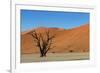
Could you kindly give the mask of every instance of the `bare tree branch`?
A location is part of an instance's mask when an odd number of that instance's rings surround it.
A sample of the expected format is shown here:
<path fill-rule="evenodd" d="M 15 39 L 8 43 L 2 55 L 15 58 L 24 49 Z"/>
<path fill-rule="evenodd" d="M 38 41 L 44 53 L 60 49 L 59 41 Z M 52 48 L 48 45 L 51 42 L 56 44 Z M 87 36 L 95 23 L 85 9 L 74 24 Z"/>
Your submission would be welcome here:
<path fill-rule="evenodd" d="M 37 45 L 37 46 L 40 50 L 40 52 L 41 56 L 40 54 L 41 57 L 46 56 L 46 53 L 52 48 L 51 45 L 53 44 L 53 40 L 55 37 L 55 35 L 51 35 L 49 30 L 46 31 L 44 35 L 41 33 L 37 33 L 35 30 L 29 33 L 32 37 L 34 41 Z"/>

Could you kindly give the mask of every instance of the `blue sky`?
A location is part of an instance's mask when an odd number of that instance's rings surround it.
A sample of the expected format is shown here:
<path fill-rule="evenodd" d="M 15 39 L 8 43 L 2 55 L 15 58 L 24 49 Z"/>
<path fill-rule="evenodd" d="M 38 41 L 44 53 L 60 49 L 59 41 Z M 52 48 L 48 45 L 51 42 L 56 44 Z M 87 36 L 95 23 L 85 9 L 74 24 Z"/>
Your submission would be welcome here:
<path fill-rule="evenodd" d="M 62 12 L 58 11 L 60 12 L 56 11 L 47 11 L 33 10 L 21 10 L 21 14 L 20 12 L 21 16 L 21 19 L 20 17 L 21 21 L 20 24 L 21 22 L 21 31 L 25 31 L 33 28 L 42 27 L 54 27 L 68 29 L 76 27 L 83 25 L 87 23 L 89 23 L 89 17 L 90 17 L 89 13 L 77 12 Z"/>

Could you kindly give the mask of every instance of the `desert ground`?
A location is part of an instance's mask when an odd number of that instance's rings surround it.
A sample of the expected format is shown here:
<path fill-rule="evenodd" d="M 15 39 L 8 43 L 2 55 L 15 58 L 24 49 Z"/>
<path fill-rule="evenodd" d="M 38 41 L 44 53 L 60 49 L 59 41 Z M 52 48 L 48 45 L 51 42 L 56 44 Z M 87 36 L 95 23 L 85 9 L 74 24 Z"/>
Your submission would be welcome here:
<path fill-rule="evenodd" d="M 89 53 L 87 52 L 85 53 L 58 53 L 54 54 L 52 53 L 48 53 L 46 57 L 40 57 L 39 54 L 23 54 L 21 57 L 21 61 L 22 63 L 26 63 L 39 62 L 43 62 L 56 61 L 68 61 L 77 60 L 75 61 L 80 60 L 89 60 Z"/>
<path fill-rule="evenodd" d="M 55 47 L 49 50 L 46 57 L 41 58 L 40 55 L 39 48 L 35 46 L 35 43 L 32 38 L 28 33 L 32 32 L 34 29 L 32 29 L 27 31 L 21 32 L 21 61 L 22 63 L 33 62 L 49 61 L 60 61 L 75 60 L 84 60 L 89 59 L 89 49 L 90 51 L 89 44 L 89 24 L 84 24 L 78 27 L 75 27 L 71 29 L 55 28 L 53 28 L 39 27 L 35 29 L 38 32 L 36 33 L 42 33 L 43 35 L 46 29 L 50 30 L 51 34 L 52 36 L 52 34 L 56 34 L 56 36 L 54 40 L 53 41 L 53 45 L 51 46 L 55 46 Z"/>

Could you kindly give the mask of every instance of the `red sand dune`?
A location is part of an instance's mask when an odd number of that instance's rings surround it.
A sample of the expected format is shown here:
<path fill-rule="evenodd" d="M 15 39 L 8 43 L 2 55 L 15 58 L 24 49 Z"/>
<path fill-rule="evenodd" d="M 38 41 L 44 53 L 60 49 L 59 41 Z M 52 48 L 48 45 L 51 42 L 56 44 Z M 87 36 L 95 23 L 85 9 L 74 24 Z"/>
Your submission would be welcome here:
<path fill-rule="evenodd" d="M 76 27 L 71 29 L 65 30 L 67 29 L 57 28 L 50 28 L 40 27 L 35 29 L 37 32 L 37 33 L 41 33 L 44 34 L 45 30 L 48 29 L 51 33 L 52 34 L 56 34 L 56 35 L 53 42 L 54 44 L 51 46 L 56 46 L 48 51 L 49 52 L 61 53 L 68 52 L 89 52 L 89 24 L 85 24 L 87 25 L 83 25 L 79 27 Z M 39 49 L 35 46 L 35 42 L 33 40 L 32 35 L 31 37 L 28 33 L 34 30 L 34 29 L 32 30 L 26 31 L 21 33 L 21 52 L 22 54 L 29 53 L 35 53 L 39 52 Z"/>

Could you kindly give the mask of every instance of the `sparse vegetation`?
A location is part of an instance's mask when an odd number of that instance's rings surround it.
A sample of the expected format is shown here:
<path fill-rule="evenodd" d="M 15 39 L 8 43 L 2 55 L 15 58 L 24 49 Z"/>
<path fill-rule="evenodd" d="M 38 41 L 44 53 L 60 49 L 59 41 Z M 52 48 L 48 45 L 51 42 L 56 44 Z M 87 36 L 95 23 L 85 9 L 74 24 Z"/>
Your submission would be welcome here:
<path fill-rule="evenodd" d="M 69 52 L 75 52 L 73 50 L 69 50 Z"/>
<path fill-rule="evenodd" d="M 54 54 L 56 52 L 51 52 Z"/>

